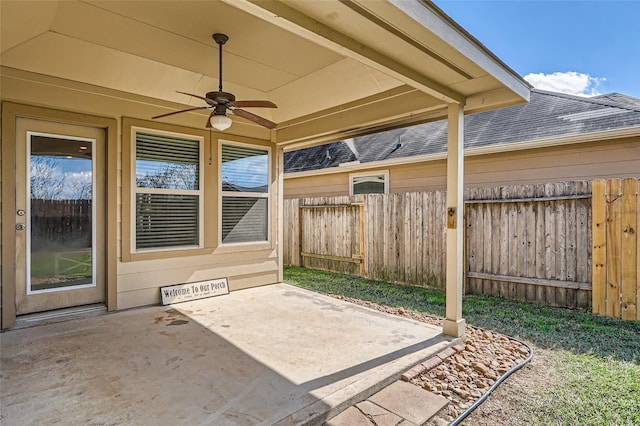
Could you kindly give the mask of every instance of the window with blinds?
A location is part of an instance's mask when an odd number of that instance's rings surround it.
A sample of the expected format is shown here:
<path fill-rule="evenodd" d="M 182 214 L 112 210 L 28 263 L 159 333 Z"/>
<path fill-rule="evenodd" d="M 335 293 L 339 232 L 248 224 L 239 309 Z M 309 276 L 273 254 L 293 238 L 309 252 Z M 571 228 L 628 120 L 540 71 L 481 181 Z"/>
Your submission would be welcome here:
<path fill-rule="evenodd" d="M 226 244 L 267 241 L 269 237 L 268 233 L 269 167 L 269 154 L 267 150 L 247 146 L 223 144 L 221 148 L 221 210 L 222 214 L 221 227 L 221 234 L 222 242 Z"/>
<path fill-rule="evenodd" d="M 201 140 L 168 135 L 136 132 L 135 139 L 135 244 L 136 250 L 145 250 L 192 247 L 200 247 L 201 188 L 200 179 L 200 152 Z"/>

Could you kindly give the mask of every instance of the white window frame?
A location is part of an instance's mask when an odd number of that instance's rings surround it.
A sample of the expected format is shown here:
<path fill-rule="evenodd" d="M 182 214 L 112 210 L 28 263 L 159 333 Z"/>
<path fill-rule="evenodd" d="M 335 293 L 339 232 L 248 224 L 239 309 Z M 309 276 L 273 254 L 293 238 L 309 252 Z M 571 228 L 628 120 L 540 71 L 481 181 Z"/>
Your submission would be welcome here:
<path fill-rule="evenodd" d="M 218 145 L 218 227 L 218 246 L 223 247 L 235 247 L 263 245 L 271 243 L 272 231 L 271 220 L 272 216 L 271 197 L 272 190 L 271 186 L 272 170 L 272 152 L 271 148 L 266 146 L 220 139 Z M 222 149 L 224 145 L 228 145 L 263 150 L 267 152 L 267 192 L 243 192 L 223 191 L 222 186 Z M 267 239 L 246 242 L 226 243 L 222 241 L 222 204 L 223 196 L 243 198 L 265 198 L 267 203 L 266 227 L 267 231 Z"/>
<path fill-rule="evenodd" d="M 156 129 L 132 126 L 130 143 L 131 149 L 131 162 L 130 166 L 131 174 L 131 192 L 130 207 L 131 215 L 130 219 L 131 253 L 167 252 L 168 251 L 200 249 L 204 247 L 204 154 L 204 138 L 197 135 L 165 131 Z M 138 132 L 185 139 L 197 140 L 199 144 L 199 157 L 198 190 L 185 190 L 153 188 L 138 188 L 136 179 L 137 139 L 136 135 Z M 136 234 L 137 216 L 137 207 L 136 198 L 139 193 L 151 194 L 192 195 L 197 195 L 198 199 L 198 244 L 187 246 L 175 246 L 152 248 L 137 249 Z"/>
<path fill-rule="evenodd" d="M 377 176 L 384 176 L 384 194 L 387 194 L 389 190 L 389 170 L 388 169 L 384 170 L 378 170 L 365 172 L 353 173 L 349 174 L 349 195 L 352 196 L 354 195 L 354 178 L 358 177 Z M 365 195 L 363 194 L 356 194 L 359 195 Z"/>

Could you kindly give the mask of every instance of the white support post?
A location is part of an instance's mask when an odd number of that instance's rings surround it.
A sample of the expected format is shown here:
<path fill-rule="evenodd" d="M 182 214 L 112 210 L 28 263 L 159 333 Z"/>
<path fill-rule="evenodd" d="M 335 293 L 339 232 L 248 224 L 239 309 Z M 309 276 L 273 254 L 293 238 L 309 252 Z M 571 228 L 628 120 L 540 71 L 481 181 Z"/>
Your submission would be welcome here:
<path fill-rule="evenodd" d="M 464 138 L 464 104 L 450 103 L 448 107 L 448 140 L 447 163 L 447 205 L 446 262 L 446 317 L 443 324 L 443 330 L 444 334 L 456 337 L 462 337 L 465 332 L 466 324 L 462 316 L 462 298 L 464 273 L 463 269 L 465 264 L 463 238 L 464 240 Z"/>
<path fill-rule="evenodd" d="M 278 146 L 276 149 L 276 162 L 277 184 L 277 244 L 276 248 L 277 252 L 278 266 L 278 281 L 283 283 L 283 252 L 284 214 L 284 152 L 283 148 Z"/>

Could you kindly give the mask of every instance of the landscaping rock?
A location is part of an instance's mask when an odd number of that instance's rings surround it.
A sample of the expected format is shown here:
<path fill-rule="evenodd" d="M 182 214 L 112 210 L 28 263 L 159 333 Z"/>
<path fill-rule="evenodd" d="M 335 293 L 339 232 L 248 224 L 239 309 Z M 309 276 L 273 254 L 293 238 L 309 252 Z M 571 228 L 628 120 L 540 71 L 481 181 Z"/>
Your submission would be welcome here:
<path fill-rule="evenodd" d="M 450 423 L 483 395 L 504 374 L 529 356 L 529 349 L 520 343 L 500 334 L 467 326 L 464 344 L 456 345 L 437 354 L 438 361 L 427 360 L 420 365 L 421 372 L 408 382 L 445 398 L 449 401 L 449 405 L 428 422 L 427 426 L 437 426 Z M 430 324 L 441 326 L 443 320 L 407 310 L 392 309 L 371 303 L 340 296 L 339 298 L 358 304 L 363 304 L 374 309 L 407 317 Z"/>

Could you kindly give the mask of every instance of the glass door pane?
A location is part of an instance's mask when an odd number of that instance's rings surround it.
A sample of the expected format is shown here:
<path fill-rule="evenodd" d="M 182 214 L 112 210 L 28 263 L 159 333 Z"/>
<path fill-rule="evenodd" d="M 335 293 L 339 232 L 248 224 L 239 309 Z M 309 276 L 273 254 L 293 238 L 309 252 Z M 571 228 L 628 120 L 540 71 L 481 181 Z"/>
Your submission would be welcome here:
<path fill-rule="evenodd" d="M 64 290 L 95 286 L 95 255 L 94 250 L 95 228 L 93 206 L 94 182 L 94 152 L 92 140 L 77 139 L 40 134 L 29 134 L 29 174 L 28 182 L 29 204 L 29 235 L 27 294 Z"/>

